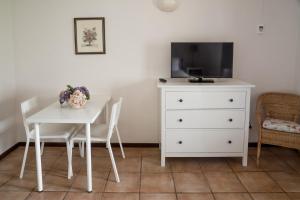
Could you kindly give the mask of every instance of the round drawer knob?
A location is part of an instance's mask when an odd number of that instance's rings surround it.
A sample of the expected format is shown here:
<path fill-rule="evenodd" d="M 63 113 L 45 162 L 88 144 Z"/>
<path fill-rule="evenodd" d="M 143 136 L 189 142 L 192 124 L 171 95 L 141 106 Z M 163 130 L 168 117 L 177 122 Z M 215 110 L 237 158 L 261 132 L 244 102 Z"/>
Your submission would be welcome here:
<path fill-rule="evenodd" d="M 181 99 L 177 100 L 181 103 L 183 102 L 183 99 Z"/>
<path fill-rule="evenodd" d="M 229 101 L 232 102 L 234 101 L 233 98 L 230 98 Z"/>
<path fill-rule="evenodd" d="M 178 144 L 182 144 L 183 142 L 182 141 L 178 141 Z"/>
<path fill-rule="evenodd" d="M 182 122 L 184 120 L 180 118 L 180 119 L 177 120 L 180 122 Z"/>
<path fill-rule="evenodd" d="M 231 122 L 234 120 L 231 118 L 229 118 L 228 121 Z"/>
<path fill-rule="evenodd" d="M 230 140 L 229 139 L 228 144 L 231 144 L 233 142 Z"/>

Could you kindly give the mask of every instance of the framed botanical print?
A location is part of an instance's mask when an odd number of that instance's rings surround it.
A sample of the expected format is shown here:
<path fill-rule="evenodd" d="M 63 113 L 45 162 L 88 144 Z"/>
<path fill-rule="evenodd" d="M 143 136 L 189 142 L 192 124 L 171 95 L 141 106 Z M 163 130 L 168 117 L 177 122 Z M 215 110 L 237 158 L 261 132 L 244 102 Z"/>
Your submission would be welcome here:
<path fill-rule="evenodd" d="M 75 53 L 78 54 L 105 54 L 105 18 L 103 17 L 95 17 L 93 18 L 74 18 L 74 23 L 75 45 Z"/>

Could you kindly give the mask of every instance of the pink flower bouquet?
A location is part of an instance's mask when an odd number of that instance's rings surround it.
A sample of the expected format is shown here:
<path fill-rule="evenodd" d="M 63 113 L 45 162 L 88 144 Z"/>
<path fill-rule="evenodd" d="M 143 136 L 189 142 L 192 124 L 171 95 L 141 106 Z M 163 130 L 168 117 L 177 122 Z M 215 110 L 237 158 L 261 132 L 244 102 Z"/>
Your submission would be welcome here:
<path fill-rule="evenodd" d="M 79 108 L 83 107 L 90 98 L 90 94 L 87 88 L 83 86 L 73 88 L 72 86 L 68 85 L 67 84 L 67 89 L 61 92 L 59 96 L 59 101 L 61 105 L 65 103 L 66 102 L 74 108 Z"/>

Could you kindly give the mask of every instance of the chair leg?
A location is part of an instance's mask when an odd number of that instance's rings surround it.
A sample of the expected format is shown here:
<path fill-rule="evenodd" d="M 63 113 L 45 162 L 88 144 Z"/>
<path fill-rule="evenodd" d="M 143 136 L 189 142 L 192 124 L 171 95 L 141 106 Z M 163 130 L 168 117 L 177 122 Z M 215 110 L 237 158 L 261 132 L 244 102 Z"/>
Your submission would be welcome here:
<path fill-rule="evenodd" d="M 114 158 L 112 149 L 110 143 L 106 143 L 108 144 L 106 145 L 108 149 L 112 164 L 114 172 L 115 178 L 116 178 L 116 182 L 120 182 L 120 181 L 116 165 L 115 160 Z"/>
<path fill-rule="evenodd" d="M 79 142 L 78 145 L 80 156 L 81 156 L 82 149 L 81 142 Z"/>
<path fill-rule="evenodd" d="M 73 176 L 72 163 L 72 150 L 71 145 L 67 139 L 66 141 L 67 152 L 68 162 L 68 179 L 69 179 Z"/>
<path fill-rule="evenodd" d="M 83 159 L 85 155 L 85 143 L 86 142 L 82 141 L 82 155 Z"/>
<path fill-rule="evenodd" d="M 45 142 L 42 142 L 41 145 L 41 157 L 43 155 L 44 147 Z"/>
<path fill-rule="evenodd" d="M 73 173 L 72 159 L 72 158 L 73 144 L 69 143 L 70 144 L 69 147 L 69 153 L 70 159 L 69 163 L 70 161 L 70 166 L 71 176 L 75 175 Z"/>
<path fill-rule="evenodd" d="M 125 153 L 124 152 L 122 143 L 118 128 L 119 127 L 115 127 L 118 139 L 121 151 L 123 159 L 124 157 L 125 159 Z"/>
<path fill-rule="evenodd" d="M 257 166 L 259 166 L 259 162 L 261 153 L 261 143 L 260 138 L 257 145 L 257 158 L 256 162 Z"/>
<path fill-rule="evenodd" d="M 21 180 L 23 177 L 24 171 L 27 158 L 28 150 L 30 141 L 31 140 L 27 139 L 24 153 L 22 164 L 21 169 L 20 176 L 19 176 Z"/>
<path fill-rule="evenodd" d="M 84 146 L 84 141 L 80 141 L 79 144 L 81 148 L 80 149 L 80 155 L 83 159 L 84 157 L 84 153 L 85 147 L 84 149 L 85 144 Z"/>

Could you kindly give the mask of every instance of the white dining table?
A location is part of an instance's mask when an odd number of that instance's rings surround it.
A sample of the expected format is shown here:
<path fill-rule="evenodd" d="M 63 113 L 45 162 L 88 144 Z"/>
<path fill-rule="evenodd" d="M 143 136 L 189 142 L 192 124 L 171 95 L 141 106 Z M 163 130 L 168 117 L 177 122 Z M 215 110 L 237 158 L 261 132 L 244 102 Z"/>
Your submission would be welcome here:
<path fill-rule="evenodd" d="M 40 136 L 39 125 L 43 123 L 54 124 L 85 124 L 86 142 L 86 154 L 87 176 L 87 191 L 92 193 L 92 169 L 91 154 L 90 127 L 92 123 L 94 123 L 97 118 L 103 110 L 106 110 L 106 121 L 108 117 L 108 101 L 112 98 L 108 95 L 95 95 L 90 97 L 92 98 L 87 101 L 83 108 L 78 109 L 72 108 L 69 105 L 61 106 L 58 101 L 50 105 L 26 119 L 28 123 L 34 124 L 35 132 L 35 142 L 36 162 L 37 184 L 37 191 L 43 191 L 43 181 L 42 170 L 41 157 Z"/>

